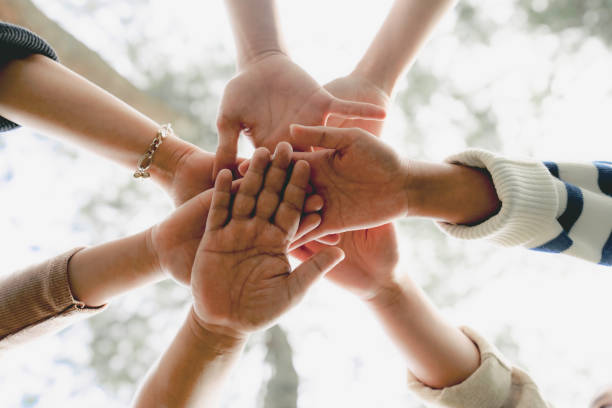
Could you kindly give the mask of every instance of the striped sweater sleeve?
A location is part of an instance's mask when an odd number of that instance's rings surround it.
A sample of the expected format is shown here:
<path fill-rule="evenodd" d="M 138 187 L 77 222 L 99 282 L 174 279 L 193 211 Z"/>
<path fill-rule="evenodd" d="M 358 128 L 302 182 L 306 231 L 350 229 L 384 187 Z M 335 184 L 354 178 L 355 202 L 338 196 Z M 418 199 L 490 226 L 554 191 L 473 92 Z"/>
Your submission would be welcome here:
<path fill-rule="evenodd" d="M 40 37 L 25 28 L 0 21 L 0 67 L 12 60 L 23 58 L 33 54 L 41 54 L 55 60 L 59 59 L 53 49 Z M 18 127 L 18 125 L 0 116 L 0 132 L 4 132 Z"/>
<path fill-rule="evenodd" d="M 600 161 L 584 163 L 542 162 L 510 159 L 482 150 L 472 149 L 447 158 L 448 162 L 483 168 L 489 171 L 502 206 L 498 214 L 475 226 L 467 226 L 439 223 L 443 230 L 453 236 L 465 239 L 486 239 L 503 246 L 522 246 L 533 250 L 570 255 L 606 266 L 612 266 L 612 163 Z"/>

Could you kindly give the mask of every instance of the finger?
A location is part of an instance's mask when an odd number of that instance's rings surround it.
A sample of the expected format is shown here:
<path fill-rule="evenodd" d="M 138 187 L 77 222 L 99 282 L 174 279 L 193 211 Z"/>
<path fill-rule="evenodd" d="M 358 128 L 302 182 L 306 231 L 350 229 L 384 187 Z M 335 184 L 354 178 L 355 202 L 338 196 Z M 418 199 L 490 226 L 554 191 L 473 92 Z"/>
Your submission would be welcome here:
<path fill-rule="evenodd" d="M 326 230 L 323 220 L 322 222 L 318 227 L 299 238 L 296 238 L 291 244 L 289 249 L 292 250 L 307 243 L 311 242 L 326 236 L 331 232 Z"/>
<path fill-rule="evenodd" d="M 344 259 L 344 253 L 340 248 L 334 247 L 328 247 L 318 252 L 304 262 L 287 277 L 288 292 L 292 302 L 296 302 L 300 300 L 309 288 L 320 278 L 327 272 Z"/>
<path fill-rule="evenodd" d="M 311 250 L 306 246 L 301 246 L 289 252 L 289 254 L 300 261 L 304 262 L 308 259 L 313 255 L 313 251 Z"/>
<path fill-rule="evenodd" d="M 240 175 L 244 176 L 246 173 L 248 169 L 250 163 L 250 159 L 245 159 L 238 167 L 238 171 Z"/>
<path fill-rule="evenodd" d="M 218 145 L 215 156 L 213 170 L 213 180 L 223 168 L 231 169 L 235 166 L 237 154 L 237 148 L 238 138 L 241 130 L 239 122 L 231 120 L 226 117 L 221 117 L 217 120 L 218 138 Z"/>
<path fill-rule="evenodd" d="M 359 118 L 363 119 L 382 120 L 386 118 L 386 112 L 385 108 L 369 103 L 349 101 L 336 98 L 333 98 L 329 105 L 327 112 L 328 114 L 332 114 L 350 119 L 355 119 Z"/>
<path fill-rule="evenodd" d="M 277 145 L 273 160 L 265 176 L 264 185 L 257 199 L 255 216 L 263 219 L 267 221 L 273 216 L 277 209 L 281 198 L 281 194 L 287 178 L 287 170 L 291 162 L 292 149 L 290 144 L 286 142 L 282 142 Z"/>
<path fill-rule="evenodd" d="M 290 140 L 293 147 L 303 151 L 309 151 L 311 146 L 322 147 L 330 149 L 340 149 L 349 145 L 352 141 L 354 137 L 354 129 L 335 128 L 323 126 L 304 126 L 294 124 L 290 126 Z"/>
<path fill-rule="evenodd" d="M 270 160 L 269 151 L 265 148 L 258 148 L 254 153 L 248 170 L 239 188 L 235 198 L 232 210 L 232 218 L 249 218 L 255 208 L 257 196 L 262 187 L 265 173 Z"/>
<path fill-rule="evenodd" d="M 226 222 L 229 215 L 229 209 L 231 198 L 232 174 L 228 169 L 222 169 L 216 178 L 210 211 L 209 212 L 206 227 L 206 231 L 211 231 L 221 228 Z"/>
<path fill-rule="evenodd" d="M 338 234 L 331 234 L 324 236 L 317 239 L 317 241 L 328 245 L 335 245 L 339 243 L 340 241 L 340 235 Z"/>
<path fill-rule="evenodd" d="M 323 197 L 317 194 L 314 194 L 307 197 L 304 204 L 304 210 L 303 208 L 304 213 L 310 213 L 319 211 L 323 208 L 324 202 Z M 306 193 L 308 194 L 308 187 Z"/>
<path fill-rule="evenodd" d="M 292 240 L 296 240 L 313 230 L 320 224 L 321 220 L 321 216 L 317 213 L 311 213 L 313 214 L 308 214 L 302 217 L 296 233 Z"/>
<path fill-rule="evenodd" d="M 299 221 L 302 213 L 306 194 L 306 187 L 308 184 L 310 173 L 310 167 L 308 163 L 304 161 L 298 161 L 294 166 L 290 179 L 285 189 L 282 200 L 275 215 L 274 220 L 275 225 L 287 233 L 290 238 L 294 236 L 298 228 Z"/>

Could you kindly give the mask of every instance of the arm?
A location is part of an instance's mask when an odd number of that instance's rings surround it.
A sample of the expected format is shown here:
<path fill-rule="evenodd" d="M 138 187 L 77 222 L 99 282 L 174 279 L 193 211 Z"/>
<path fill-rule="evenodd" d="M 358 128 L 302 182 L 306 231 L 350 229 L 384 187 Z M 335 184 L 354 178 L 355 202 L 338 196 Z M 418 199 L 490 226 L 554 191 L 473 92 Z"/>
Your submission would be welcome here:
<path fill-rule="evenodd" d="M 391 9 L 385 21 L 368 49 L 355 68 L 349 75 L 338 78 L 325 85 L 326 89 L 336 97 L 347 100 L 371 103 L 382 107 L 387 108 L 391 94 L 398 79 L 415 60 L 420 50 L 443 15 L 454 4 L 454 0 L 434 0 L 430 1 L 412 0 L 396 0 Z M 366 130 L 375 135 L 380 136 L 384 121 L 378 121 L 342 118 L 332 114 L 327 121 L 327 126 L 347 128 L 357 127 Z"/>
<path fill-rule="evenodd" d="M 367 51 L 359 62 L 352 75 L 365 78 L 390 96 L 397 80 L 402 74 L 415 60 L 418 53 L 439 21 L 454 4 L 456 0 L 434 0 L 430 1 L 414 0 L 396 0 L 393 5 L 385 21 Z"/>
<path fill-rule="evenodd" d="M 155 136 L 159 125 L 108 93 L 55 61 L 40 55 L 33 55 L 26 58 L 14 60 L 5 65 L 0 72 L 0 113 L 12 121 L 34 129 L 42 133 L 64 138 L 106 157 L 130 169 L 136 169 L 136 164 Z M 190 150 L 190 146 L 171 135 L 164 142 L 156 154 L 151 173 L 154 180 L 164 186 L 170 185 L 178 160 Z"/>
<path fill-rule="evenodd" d="M 327 279 L 349 291 L 363 300 L 376 315 L 401 352 L 411 373 L 422 382 L 433 388 L 444 388 L 460 383 L 470 376 L 479 366 L 479 351 L 470 340 L 457 328 L 449 324 L 426 298 L 420 289 L 406 276 L 398 276 L 395 272 L 399 256 L 394 228 L 392 224 L 387 224 L 380 227 L 344 233 L 339 244 L 345 255 L 345 260 L 326 275 Z M 291 253 L 300 259 L 306 259 L 325 246 L 317 242 L 311 242 Z"/>
<path fill-rule="evenodd" d="M 313 169 L 312 184 L 322 195 L 326 204 L 319 228 L 298 241 L 298 245 L 327 234 L 379 225 L 401 216 L 419 216 L 437 219 L 444 230 L 454 236 L 466 239 L 486 239 L 504 246 L 521 246 L 539 251 L 563 253 L 608 266 L 612 263 L 612 165 L 606 162 L 570 164 L 511 159 L 481 150 L 471 150 L 449 157 L 446 163 L 431 163 L 415 161 L 402 161 L 392 149 L 372 135 L 359 129 L 293 126 L 291 141 L 302 150 L 315 146 L 328 148 L 310 153 L 295 153 L 294 157 L 308 161 Z"/>
<path fill-rule="evenodd" d="M 309 168 L 305 162 L 297 162 L 288 175 L 292 148 L 285 143 L 280 145 L 272 161 L 266 149 L 257 149 L 243 181 L 234 195 L 231 190 L 231 173 L 226 170 L 219 172 L 204 235 L 199 243 L 191 275 L 191 286 L 194 302 L 192 311 L 176 338 L 166 351 L 160 361 L 150 372 L 136 399 L 135 406 L 150 406 L 152 401 L 161 406 L 208 406 L 217 401 L 224 381 L 239 355 L 243 345 L 250 333 L 271 326 L 278 317 L 297 304 L 310 286 L 342 259 L 342 252 L 335 248 L 326 248 L 292 271 L 287 258 L 288 243 L 297 235 L 309 176 Z"/>
<path fill-rule="evenodd" d="M 549 406 L 541 399 L 539 390 L 526 373 L 508 363 L 495 348 L 473 331 L 467 328 L 459 329 L 449 324 L 425 295 L 406 274 L 396 272 L 399 255 L 393 224 L 387 224 L 376 228 L 343 233 L 339 246 L 345 254 L 345 260 L 326 274 L 326 278 L 359 297 L 376 316 L 403 356 L 408 368 L 408 387 L 420 398 L 438 406 L 461 408 L 510 406 L 520 408 L 544 408 Z M 300 259 L 305 259 L 324 246 L 317 242 L 311 242 L 291 252 Z"/>
<path fill-rule="evenodd" d="M 168 406 L 175 407 L 216 406 L 223 386 L 242 352 L 246 339 L 223 335 L 205 329 L 198 323 L 192 309 L 190 309 L 188 316 L 162 358 L 151 368 L 150 373 L 140 388 L 135 398 L 134 407 Z"/>
<path fill-rule="evenodd" d="M 224 0 L 229 13 L 237 54 L 237 62 L 238 70 L 242 71 L 247 65 L 269 54 L 289 54 L 282 37 L 275 0 Z"/>

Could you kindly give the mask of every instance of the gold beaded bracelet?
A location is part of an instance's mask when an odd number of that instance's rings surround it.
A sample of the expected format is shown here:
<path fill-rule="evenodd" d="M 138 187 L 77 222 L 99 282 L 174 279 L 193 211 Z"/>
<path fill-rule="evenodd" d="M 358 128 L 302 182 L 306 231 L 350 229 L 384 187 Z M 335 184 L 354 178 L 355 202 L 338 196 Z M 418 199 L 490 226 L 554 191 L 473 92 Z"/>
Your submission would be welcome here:
<path fill-rule="evenodd" d="M 147 150 L 139 160 L 137 165 L 137 169 L 133 176 L 135 178 L 149 178 L 150 174 L 147 170 L 150 168 L 153 162 L 153 157 L 155 153 L 166 137 L 174 134 L 171 124 L 168 123 L 163 125 L 159 128 L 155 137 Z"/>

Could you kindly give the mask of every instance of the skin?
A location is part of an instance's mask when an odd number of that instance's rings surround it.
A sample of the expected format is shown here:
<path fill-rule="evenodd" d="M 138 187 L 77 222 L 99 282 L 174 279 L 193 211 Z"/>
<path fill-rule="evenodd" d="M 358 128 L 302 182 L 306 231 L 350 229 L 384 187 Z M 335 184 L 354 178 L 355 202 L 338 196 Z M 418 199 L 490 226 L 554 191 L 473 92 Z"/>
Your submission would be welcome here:
<path fill-rule="evenodd" d="M 75 298 L 90 306 L 98 306 L 106 303 L 112 298 L 140 286 L 159 281 L 170 276 L 177 281 L 186 285 L 190 284 L 194 259 L 202 238 L 213 196 L 213 190 L 210 189 L 197 195 L 174 211 L 167 219 L 139 234 L 84 249 L 73 256 L 68 266 L 69 281 Z M 320 222 L 320 216 L 308 208 L 304 208 L 305 214 L 301 217 L 298 231 L 293 238 L 297 239 L 317 226 Z M 280 163 L 289 163 L 292 151 L 290 145 L 284 143 L 279 145 L 272 160 L 271 168 L 275 169 Z M 310 196 L 306 201 L 306 207 L 319 208 L 318 197 Z M 233 182 L 233 189 L 238 190 L 241 180 Z M 314 197 L 314 204 L 307 203 Z"/>
<path fill-rule="evenodd" d="M 470 376 L 480 365 L 478 348 L 459 329 L 449 324 L 429 301 L 426 296 L 410 278 L 407 274 L 398 273 L 397 266 L 399 255 L 395 231 L 391 223 L 379 227 L 342 234 L 341 242 L 337 245 L 345 252 L 345 259 L 326 275 L 326 278 L 357 296 L 369 307 L 379 320 L 404 357 L 408 368 L 423 383 L 433 388 L 444 388 L 460 383 Z M 326 246 L 317 242 L 312 242 L 292 252 L 298 259 L 306 259 Z"/>
<path fill-rule="evenodd" d="M 318 194 L 322 195 L 325 201 L 321 225 L 295 244 L 299 245 L 327 234 L 380 225 L 402 216 L 423 216 L 458 224 L 476 223 L 495 213 L 500 205 L 491 180 L 487 173 L 469 167 L 449 164 L 438 164 L 414 161 L 402 161 L 392 149 L 374 136 L 361 129 L 342 129 L 326 127 L 309 127 L 293 125 L 291 129 L 291 142 L 306 151 L 310 146 L 324 148 L 313 152 L 294 154 L 294 158 L 308 161 L 312 170 L 311 183 Z"/>
<path fill-rule="evenodd" d="M 0 68 L 0 114 L 15 122 L 44 134 L 74 143 L 134 171 L 138 161 L 156 135 L 159 124 L 66 67 L 44 56 L 33 55 L 27 58 L 14 60 Z M 214 155 L 174 136 L 165 139 L 156 153 L 150 171 L 152 180 L 170 196 L 176 205 L 180 205 L 202 191 L 212 187 L 214 181 L 211 177 Z"/>
<path fill-rule="evenodd" d="M 232 194 L 231 173 L 227 170 L 221 171 L 217 179 L 204 235 L 197 250 L 191 276 L 191 286 L 194 303 L 185 323 L 163 356 L 150 372 L 135 400 L 135 407 L 161 406 L 188 407 L 215 405 L 231 369 L 236 363 L 250 333 L 271 326 L 278 317 L 297 304 L 308 289 L 325 273 L 343 259 L 343 253 L 339 248 L 326 247 L 292 271 L 287 259 L 288 248 L 298 229 L 308 183 L 309 169 L 307 162 L 298 161 L 290 170 L 290 150 L 284 158 L 271 165 L 268 151 L 264 147 L 255 151 L 252 165 L 236 193 Z"/>
<path fill-rule="evenodd" d="M 186 204 L 193 196 L 199 198 L 180 208 L 174 216 L 151 231 L 82 250 L 72 257 L 69 263 L 69 280 L 73 294 L 78 300 L 90 306 L 97 306 L 105 303 L 111 298 L 139 286 L 160 280 L 169 275 L 183 283 L 188 283 L 194 253 L 203 232 L 202 226 L 212 194 L 199 195 L 213 185 L 212 175 L 214 155 L 173 136 L 168 136 L 156 152 L 150 172 L 152 178 L 172 199 L 176 205 Z M 33 55 L 27 58 L 14 60 L 0 67 L 0 115 L 44 134 L 51 135 L 76 144 L 111 160 L 133 171 L 139 159 L 157 133 L 159 125 L 117 98 L 55 61 L 40 55 Z M 306 213 L 320 210 L 323 200 L 314 194 L 307 199 Z M 304 216 L 303 227 L 308 229 L 317 216 Z M 139 259 L 138 254 L 148 255 Z"/>
<path fill-rule="evenodd" d="M 347 117 L 360 117 L 374 119 L 384 119 L 385 111 L 376 105 L 342 100 L 333 96 L 290 59 L 283 44 L 278 26 L 274 0 L 226 0 L 234 35 L 238 57 L 238 74 L 227 84 L 222 97 L 217 120 L 219 137 L 214 174 L 224 168 L 233 168 L 236 164 L 237 141 L 241 131 L 249 136 L 254 144 L 272 149 L 281 141 L 287 139 L 290 123 L 323 125 L 331 114 Z"/>

